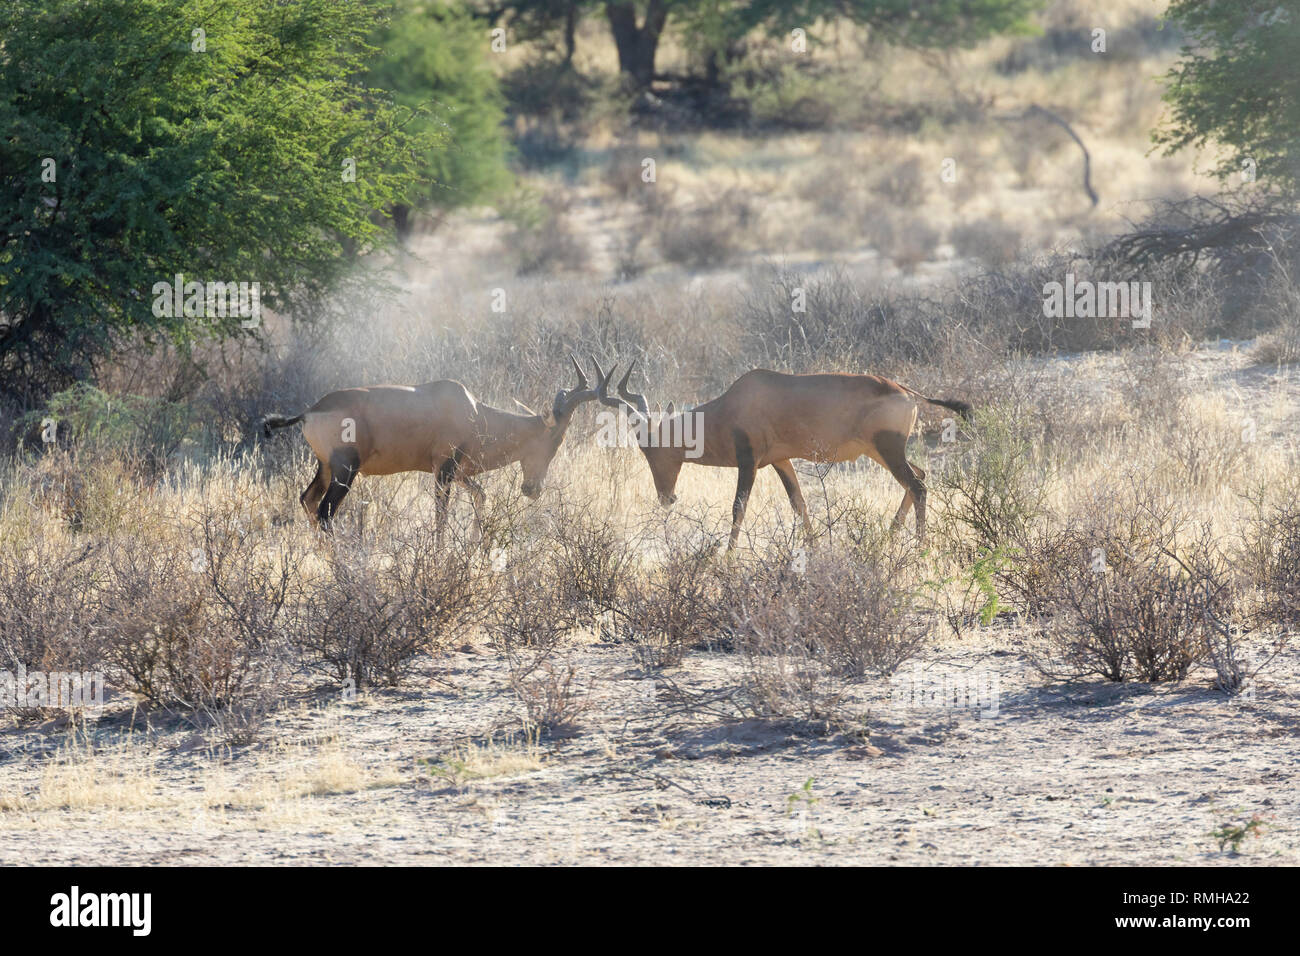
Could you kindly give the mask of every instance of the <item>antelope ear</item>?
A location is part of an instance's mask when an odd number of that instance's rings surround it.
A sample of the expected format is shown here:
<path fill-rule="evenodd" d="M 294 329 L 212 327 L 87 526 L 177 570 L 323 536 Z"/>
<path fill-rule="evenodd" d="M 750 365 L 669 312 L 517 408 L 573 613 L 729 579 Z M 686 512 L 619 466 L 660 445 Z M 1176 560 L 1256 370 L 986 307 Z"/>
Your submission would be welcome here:
<path fill-rule="evenodd" d="M 553 427 L 556 423 L 556 419 L 552 409 L 546 409 L 544 413 L 541 417 L 546 427 Z"/>
<path fill-rule="evenodd" d="M 658 416 L 662 414 L 662 405 L 660 402 L 656 402 L 655 409 L 655 415 Z"/>
<path fill-rule="evenodd" d="M 535 411 L 528 406 L 516 399 L 515 400 L 515 404 L 528 415 L 538 415 Z"/>
<path fill-rule="evenodd" d="M 675 414 L 675 403 L 672 401 L 670 401 L 667 406 L 665 410 L 665 414 L 670 417 Z"/>

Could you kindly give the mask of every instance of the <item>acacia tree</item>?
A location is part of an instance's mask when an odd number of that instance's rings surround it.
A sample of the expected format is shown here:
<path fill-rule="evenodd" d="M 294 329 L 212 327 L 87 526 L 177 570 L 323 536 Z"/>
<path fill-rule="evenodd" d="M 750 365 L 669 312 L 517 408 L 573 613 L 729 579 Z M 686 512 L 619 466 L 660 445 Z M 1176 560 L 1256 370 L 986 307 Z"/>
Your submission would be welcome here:
<path fill-rule="evenodd" d="M 333 289 L 353 258 L 391 234 L 370 216 L 406 194 L 417 177 L 417 156 L 430 142 L 404 128 L 405 111 L 359 81 L 370 50 L 365 42 L 381 21 L 385 4 L 372 0 L 95 0 L 6 0 L 0 9 L 0 392 L 29 401 L 90 373 L 95 360 L 123 341 L 172 341 L 184 348 L 199 338 L 257 334 L 238 316 L 157 315 L 150 289 L 179 273 L 199 281 L 258 282 L 267 306 L 302 315 L 328 313 Z"/>
<path fill-rule="evenodd" d="M 1275 0 L 1242 0 L 1208 3 L 1203 0 L 1173 0 L 1166 14 L 1191 41 L 1182 48 L 1181 58 L 1168 73 L 1165 99 L 1171 108 L 1168 121 L 1153 137 L 1168 155 L 1187 147 L 1200 148 L 1214 142 L 1227 148 L 1213 171 L 1221 178 L 1252 176 L 1293 200 L 1300 189 L 1300 75 L 1295 68 L 1300 56 L 1300 4 Z"/>
<path fill-rule="evenodd" d="M 392 208 L 399 238 L 408 235 L 411 208 L 432 209 L 438 212 L 489 200 L 512 181 L 506 166 L 507 143 L 503 126 L 505 104 L 496 79 L 487 62 L 488 49 L 481 26 L 459 5 L 421 0 L 401 0 L 397 14 L 372 39 L 378 51 L 367 79 L 377 87 L 391 91 L 395 102 L 417 114 L 410 127 L 415 131 L 446 138 L 420 154 L 420 179 L 406 199 Z"/>

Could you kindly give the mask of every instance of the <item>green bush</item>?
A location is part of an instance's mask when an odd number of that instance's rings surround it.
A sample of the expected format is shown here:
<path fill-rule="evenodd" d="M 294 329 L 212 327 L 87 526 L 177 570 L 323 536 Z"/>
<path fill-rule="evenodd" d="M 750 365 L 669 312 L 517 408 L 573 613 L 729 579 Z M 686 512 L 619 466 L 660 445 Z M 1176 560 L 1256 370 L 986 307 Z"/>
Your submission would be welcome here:
<path fill-rule="evenodd" d="M 400 111 L 359 84 L 365 49 L 387 6 L 377 0 L 339 3 L 334 0 L 231 0 L 218 4 L 189 0 L 12 0 L 0 5 L 0 128 L 23 133 L 0 137 L 0 184 L 6 216 L 0 267 L 5 309 L 0 333 L 0 392 L 27 403 L 90 377 L 98 360 L 130 341 L 172 341 L 183 347 L 204 340 L 255 336 L 260 328 L 235 315 L 159 308 L 152 289 L 182 273 L 188 281 L 258 283 L 263 307 L 316 319 L 344 307 L 336 282 L 352 276 L 352 258 L 388 238 L 370 216 L 407 193 L 417 176 L 413 157 L 429 145 L 402 124 Z"/>
<path fill-rule="evenodd" d="M 975 412 L 974 439 L 961 456 L 932 473 L 930 485 L 943 507 L 944 520 L 961 540 L 953 543 L 963 552 L 967 564 L 1023 543 L 1031 528 L 1045 512 L 1050 464 L 1041 460 L 1023 417 L 994 407 Z"/>
<path fill-rule="evenodd" d="M 505 104 L 496 77 L 489 66 L 485 29 L 458 4 L 401 0 L 395 17 L 370 39 L 380 51 L 368 74 L 372 84 L 391 92 L 396 105 L 416 112 L 410 129 L 432 141 L 446 141 L 419 151 L 420 182 L 408 193 L 407 201 L 414 208 L 444 210 L 492 200 L 511 184 L 511 177 L 506 166 L 507 146 L 503 125 Z"/>
<path fill-rule="evenodd" d="M 40 437 L 46 421 L 54 422 L 56 439 L 61 444 L 74 444 L 92 449 L 139 450 L 158 462 L 166 461 L 186 440 L 198 437 L 201 428 L 189 406 L 164 399 L 134 395 L 110 395 L 84 381 L 55 394 L 47 402 L 45 408 L 30 412 L 22 420 L 23 431 L 30 437 Z"/>

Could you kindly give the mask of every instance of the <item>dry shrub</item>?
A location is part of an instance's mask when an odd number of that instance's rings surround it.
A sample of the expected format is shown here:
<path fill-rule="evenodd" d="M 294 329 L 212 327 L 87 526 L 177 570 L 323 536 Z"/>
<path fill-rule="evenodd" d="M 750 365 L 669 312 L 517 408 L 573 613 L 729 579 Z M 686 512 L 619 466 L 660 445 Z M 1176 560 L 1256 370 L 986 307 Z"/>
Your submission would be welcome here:
<path fill-rule="evenodd" d="M 555 659 L 562 643 L 577 624 L 577 605 L 565 599 L 571 597 L 571 582 L 557 572 L 534 541 L 526 551 L 521 544 L 509 553 L 497 556 L 508 563 L 497 572 L 495 596 L 486 619 L 486 629 L 495 649 L 506 659 L 511 689 L 524 706 L 527 723 L 543 734 L 566 732 L 588 705 L 588 693 L 577 685 L 577 669 L 569 660 L 559 664 Z"/>
<path fill-rule="evenodd" d="M 1253 360 L 1259 364 L 1288 365 L 1300 362 L 1300 325 L 1293 313 L 1286 323 L 1270 333 L 1260 336 L 1257 344 L 1252 353 Z"/>
<path fill-rule="evenodd" d="M 643 667 L 659 668 L 679 665 L 688 649 L 719 639 L 722 634 L 719 629 L 717 542 L 706 536 L 669 537 L 667 556 L 629 577 L 625 596 L 617 610 L 617 632 L 631 642 L 634 655 Z"/>
<path fill-rule="evenodd" d="M 97 454 L 77 449 L 65 450 L 55 448 L 40 456 L 35 468 L 34 483 L 43 506 L 64 520 L 70 530 L 83 533 L 109 533 L 131 524 L 139 513 L 139 502 L 148 486 L 140 480 L 139 456 L 125 448 Z"/>
<path fill-rule="evenodd" d="M 1285 643 L 1285 635 L 1273 643 L 1271 652 L 1252 659 L 1245 653 L 1244 636 L 1259 619 L 1250 617 L 1242 610 L 1240 565 L 1231 562 L 1208 526 L 1204 526 L 1181 553 L 1172 556 L 1196 590 L 1196 609 L 1202 617 L 1205 658 L 1214 671 L 1216 687 L 1230 694 L 1239 693 L 1276 655 Z"/>
<path fill-rule="evenodd" d="M 1181 681 L 1203 653 L 1203 634 L 1193 582 L 1155 564 L 1130 566 L 1126 571 L 1094 572 L 1082 569 L 1060 583 L 1059 599 L 1064 615 L 1052 619 L 1045 629 L 1057 654 L 1040 658 L 1040 668 L 1051 676 L 1076 678 L 1095 674 L 1116 682 L 1134 679 L 1147 682 Z"/>
<path fill-rule="evenodd" d="M 1291 477 L 1271 496 L 1258 491 L 1251 498 L 1252 511 L 1245 527 L 1242 566 L 1243 575 L 1259 592 L 1259 617 L 1262 623 L 1290 631 L 1300 627 L 1300 504 L 1300 480 Z"/>
<path fill-rule="evenodd" d="M 294 638 L 309 665 L 326 667 L 341 682 L 352 681 L 357 690 L 373 684 L 396 684 L 406 674 L 423 645 L 423 634 L 409 624 L 404 603 L 388 590 L 374 555 L 359 553 L 359 549 L 335 546 L 326 554 L 324 574 L 307 584 L 304 614 Z"/>
<path fill-rule="evenodd" d="M 494 488 L 488 485 L 486 506 L 477 514 L 479 525 L 477 542 L 481 551 L 492 557 L 509 554 L 514 551 L 531 548 L 535 533 L 531 526 L 530 502 L 519 493 L 506 493 L 499 487 Z M 468 529 L 461 527 L 456 529 L 458 536 L 467 541 L 475 539 L 472 526 Z M 449 527 L 456 527 L 456 516 L 453 512 L 449 519 Z"/>
<path fill-rule="evenodd" d="M 197 532 L 201 550 L 198 563 L 206 583 L 209 622 L 207 639 L 227 645 L 240 665 L 237 682 L 210 687 L 200 684 L 200 694 L 189 702 L 192 710 L 202 716 L 222 740 L 233 745 L 251 742 L 271 715 L 285 703 L 302 668 L 289 638 L 301 609 L 304 544 L 296 537 L 272 537 L 246 513 L 227 502 L 199 516 Z"/>
<path fill-rule="evenodd" d="M 497 580 L 485 563 L 489 558 L 477 543 L 461 535 L 449 534 L 441 549 L 435 547 L 435 528 L 414 523 L 385 531 L 385 549 L 389 558 L 386 579 L 394 595 L 404 605 L 404 617 L 409 627 L 422 634 L 422 651 L 434 655 L 440 654 L 452 644 L 461 642 L 465 634 L 484 620 L 493 602 Z"/>
<path fill-rule="evenodd" d="M 1213 621 L 1229 622 L 1236 613 L 1233 579 L 1208 528 L 1191 528 L 1186 518 L 1170 500 L 1130 477 L 1124 484 L 1098 489 L 1063 533 L 1051 541 L 1051 555 L 1031 554 L 1026 557 L 1046 569 L 1039 605 L 1048 609 L 1037 620 L 1040 642 L 1033 656 L 1036 667 L 1056 679 L 1100 676 L 1111 681 L 1178 682 L 1207 654 Z"/>
<path fill-rule="evenodd" d="M 301 581 L 304 547 L 302 539 L 295 535 L 273 538 L 266 536 L 264 528 L 255 528 L 253 517 L 226 503 L 204 512 L 198 519 L 199 548 L 192 553 L 193 561 L 208 582 L 218 628 L 233 632 L 244 644 L 254 649 L 268 648 L 284 633 L 285 623 L 301 600 Z"/>
<path fill-rule="evenodd" d="M 495 647 L 509 658 L 521 655 L 540 659 L 553 652 L 574 626 L 574 622 L 561 598 L 563 584 L 537 560 L 514 557 L 498 577 L 496 596 L 487 620 L 487 632 Z"/>
<path fill-rule="evenodd" d="M 766 574 L 747 574 L 738 595 L 734 590 L 732 610 L 739 640 L 752 657 L 755 646 L 763 649 L 804 647 L 833 673 L 854 679 L 866 676 L 888 676 L 919 650 L 929 633 L 932 620 L 916 551 L 900 540 L 886 540 L 877 552 L 869 555 L 826 549 L 797 551 Z"/>
<path fill-rule="evenodd" d="M 1091 556 L 1092 540 L 1073 527 L 1063 527 L 1051 516 L 1021 532 L 1014 544 L 987 552 L 984 559 L 993 563 L 992 579 L 999 603 L 1005 603 L 1019 613 L 1030 618 L 1051 614 L 1057 602 L 1059 582 L 1076 572 L 1085 558 L 1080 556 Z"/>
<path fill-rule="evenodd" d="M 641 199 L 644 190 L 656 190 L 657 184 L 646 182 L 643 178 L 643 161 L 647 154 L 647 150 L 633 143 L 619 145 L 610 149 L 608 164 L 603 168 L 601 180 L 619 200 Z"/>
<path fill-rule="evenodd" d="M 863 228 L 865 236 L 870 245 L 883 257 L 891 259 L 904 272 L 911 273 L 921 264 L 932 259 L 940 240 L 940 232 L 927 222 L 907 211 L 883 207 L 865 221 Z"/>
<path fill-rule="evenodd" d="M 0 606 L 0 666 L 105 672 L 112 682 L 155 705 L 179 709 L 187 718 L 214 725 L 229 742 L 247 741 L 286 697 L 303 666 L 328 665 L 339 678 L 352 678 L 358 686 L 399 681 L 420 652 L 436 652 L 479 615 L 486 602 L 480 552 L 465 546 L 434 550 L 432 528 L 391 528 L 380 537 L 341 533 L 319 542 L 320 571 L 304 580 L 305 541 L 274 535 L 234 505 L 219 504 L 200 512 L 191 524 L 150 526 L 148 535 L 119 533 L 85 546 L 68 545 L 41 532 L 4 536 L 0 545 L 0 584 L 8 597 Z"/>
<path fill-rule="evenodd" d="M 646 234 L 638 230 L 631 230 L 624 233 L 621 239 L 615 246 L 615 261 L 614 278 L 619 281 L 626 282 L 637 278 L 645 271 L 647 264 L 640 255 L 640 248 Z"/>
<path fill-rule="evenodd" d="M 1195 382 L 1189 379 L 1185 369 L 1176 357 L 1157 348 L 1147 346 L 1132 349 L 1123 354 L 1118 365 L 1118 390 L 1126 408 L 1141 410 L 1142 420 L 1150 426 L 1159 451 L 1163 451 L 1163 439 L 1165 435 L 1180 427 L 1187 413 L 1187 403 L 1197 391 Z"/>
<path fill-rule="evenodd" d="M 106 630 L 107 656 L 129 689 L 156 705 L 179 706 L 216 726 L 227 742 L 246 742 L 284 699 L 297 670 L 286 637 L 299 603 L 302 549 L 292 541 L 268 540 L 251 518 L 232 505 L 223 504 L 199 514 L 190 528 L 172 529 L 157 542 L 126 535 L 111 541 L 108 581 L 103 589 L 101 626 Z"/>
<path fill-rule="evenodd" d="M 744 679 L 730 700 L 744 716 L 785 722 L 813 730 L 860 730 L 866 718 L 853 689 L 865 676 L 887 676 L 918 652 L 929 634 L 934 617 L 919 556 L 901 540 L 882 538 L 879 549 L 823 547 L 810 551 L 783 545 L 756 559 L 735 558 L 719 581 L 721 606 L 731 621 L 726 631 L 745 660 Z"/>
<path fill-rule="evenodd" d="M 937 179 L 928 174 L 926 166 L 919 157 L 911 156 L 881 171 L 872 187 L 873 191 L 896 206 L 913 211 L 924 204 Z"/>
<path fill-rule="evenodd" d="M 896 266 L 906 273 L 912 273 L 923 263 L 933 260 L 940 240 L 940 233 L 938 229 L 919 219 L 904 219 L 901 225 L 894 229 L 893 243 L 889 253 Z"/>
<path fill-rule="evenodd" d="M 25 529 L 8 529 L 0 538 L 0 652 L 0 668 L 16 674 L 21 666 L 29 671 L 95 672 L 102 669 L 97 610 L 95 606 L 95 583 L 102 575 L 103 546 L 98 542 L 63 548 L 40 528 Z M 49 714 L 22 708 L 15 715 L 23 719 L 39 719 Z"/>
<path fill-rule="evenodd" d="M 1168 484 L 1179 489 L 1213 493 L 1248 469 L 1251 461 L 1251 441 L 1244 416 L 1236 422 L 1225 417 L 1214 418 L 1198 415 L 1189 403 L 1182 403 L 1182 413 L 1175 422 L 1158 433 L 1153 457 L 1165 465 Z"/>
<path fill-rule="evenodd" d="M 63 544 L 43 534 L 7 537 L 0 551 L 0 582 L 8 598 L 0 608 L 0 660 L 53 670 L 104 672 L 113 683 L 154 705 L 180 708 L 191 716 L 219 717 L 227 724 L 242 722 L 248 730 L 247 710 L 263 712 L 278 705 L 279 691 L 290 675 L 281 648 L 279 621 L 296 579 L 296 559 L 291 548 L 274 550 L 266 568 L 251 560 L 252 546 L 236 536 L 227 541 L 208 515 L 193 536 L 176 527 L 155 526 L 148 535 L 119 533 L 101 538 L 93 545 Z M 281 565 L 278 586 L 270 574 L 278 561 Z M 21 547 L 20 559 L 9 546 Z"/>
<path fill-rule="evenodd" d="M 791 371 L 819 371 L 839 367 L 879 370 L 914 364 L 937 364 L 963 349 L 969 337 L 963 324 L 950 320 L 948 304 L 904 295 L 883 295 L 838 271 L 816 277 L 790 271 L 755 273 L 738 314 L 743 336 L 737 352 L 751 363 Z M 791 308 L 798 297 L 806 308 L 800 313 Z"/>
<path fill-rule="evenodd" d="M 849 682 L 803 641 L 790 641 L 782 634 L 756 630 L 741 644 L 746 666 L 745 680 L 735 702 L 743 714 L 760 719 L 782 721 L 824 730 L 847 727 L 862 722 L 852 709 Z"/>
<path fill-rule="evenodd" d="M 159 542 L 121 535 L 111 541 L 107 555 L 109 579 L 103 591 L 101 625 L 105 630 L 105 657 L 127 688 L 154 704 L 220 710 L 252 694 L 259 678 L 260 646 L 242 639 L 240 632 L 218 613 L 212 595 L 203 545 L 187 548 L 183 540 L 171 537 Z"/>
<path fill-rule="evenodd" d="M 1021 239 L 1020 231 L 998 219 L 989 219 L 955 226 L 951 233 L 951 241 L 957 253 L 961 256 L 974 259 L 989 268 L 1001 268 L 1014 262 L 1018 256 Z"/>
<path fill-rule="evenodd" d="M 816 523 L 820 516 L 825 526 L 818 531 L 818 544 L 824 532 L 826 543 L 843 552 L 845 556 L 869 561 L 890 545 L 889 539 L 892 534 L 892 513 L 882 510 L 879 503 L 848 488 L 827 489 L 825 482 L 830 473 L 824 466 L 802 467 L 800 477 L 805 483 L 805 496 L 813 500 L 811 516 Z M 792 541 L 785 546 L 797 555 L 797 545 Z M 818 481 L 814 491 L 812 480 Z M 878 467 L 873 463 L 869 467 Z"/>
<path fill-rule="evenodd" d="M 695 270 L 719 268 L 735 260 L 742 250 L 746 236 L 756 220 L 757 214 L 750 197 L 732 188 L 712 202 L 686 210 L 667 209 L 656 219 L 657 243 L 665 260 Z"/>
<path fill-rule="evenodd" d="M 342 683 L 351 680 L 357 689 L 375 684 L 398 685 L 422 653 L 436 654 L 457 638 L 460 628 L 482 609 L 478 549 L 460 542 L 438 551 L 434 546 L 432 528 L 414 528 L 407 531 L 386 531 L 382 537 L 337 532 L 322 546 L 323 571 L 306 582 L 302 614 L 293 638 L 311 666 L 323 666 Z"/>
<path fill-rule="evenodd" d="M 547 513 L 547 566 L 560 584 L 562 604 L 570 610 L 576 620 L 592 620 L 615 607 L 635 568 L 634 544 L 615 523 L 606 504 L 588 499 L 561 498 Z"/>
<path fill-rule="evenodd" d="M 542 734 L 566 732 L 588 705 L 586 690 L 578 686 L 576 667 L 569 661 L 555 661 L 562 643 L 575 628 L 591 619 L 599 601 L 612 599 L 613 592 L 599 574 L 604 565 L 599 543 L 607 540 L 607 528 L 592 518 L 567 550 L 555 538 L 564 536 L 564 515 L 582 522 L 578 512 L 561 506 L 546 527 L 538 524 L 514 532 L 510 549 L 493 550 L 493 595 L 484 615 L 484 628 L 495 650 L 505 659 L 512 691 L 524 706 L 526 722 Z"/>
<path fill-rule="evenodd" d="M 558 663 L 549 659 L 536 659 L 528 662 L 512 660 L 510 681 L 512 689 L 525 708 L 527 725 L 542 734 L 553 735 L 571 732 L 577 720 L 590 706 L 589 689 L 579 685 L 576 666 L 570 661 Z"/>

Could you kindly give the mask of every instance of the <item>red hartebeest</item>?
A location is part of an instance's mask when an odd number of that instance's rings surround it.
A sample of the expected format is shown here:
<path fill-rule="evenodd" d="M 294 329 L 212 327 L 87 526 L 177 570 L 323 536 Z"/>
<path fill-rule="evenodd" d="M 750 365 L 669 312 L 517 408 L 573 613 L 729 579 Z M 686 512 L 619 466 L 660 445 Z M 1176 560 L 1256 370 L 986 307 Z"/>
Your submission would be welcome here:
<path fill-rule="evenodd" d="M 574 390 L 559 390 L 549 414 L 540 415 L 521 405 L 527 415 L 504 411 L 477 401 L 465 386 L 454 380 L 441 380 L 413 387 L 388 385 L 343 389 L 327 394 L 307 411 L 293 418 L 269 417 L 263 421 L 263 434 L 269 438 L 272 430 L 303 422 L 303 434 L 319 461 L 316 476 L 299 498 L 310 519 L 326 530 L 357 475 L 384 475 L 409 471 L 436 472 L 437 538 L 441 540 L 454 482 L 461 482 L 469 491 L 479 512 L 486 496 L 472 476 L 519 461 L 523 472 L 522 493 L 535 499 L 541 492 L 548 468 L 564 437 L 575 407 L 597 397 L 575 359 L 571 358 L 579 379 Z"/>
<path fill-rule="evenodd" d="M 972 408 L 965 402 L 929 398 L 899 383 L 878 376 L 851 374 L 787 374 L 758 368 L 744 374 L 719 397 L 676 415 L 671 403 L 661 420 L 652 423 L 646 398 L 626 388 L 635 360 L 618 384 L 619 398 L 606 393 L 615 369 L 605 376 L 598 367 L 597 397 L 605 405 L 622 408 L 641 419 L 639 445 L 648 462 L 661 504 L 670 505 L 676 500 L 674 490 L 683 462 L 739 469 L 729 548 L 735 547 L 757 469 L 770 465 L 779 475 L 793 507 L 809 534 L 812 529 L 792 458 L 827 463 L 852 461 L 865 454 L 887 469 L 904 488 L 905 496 L 892 524 L 900 528 L 910 508 L 915 507 L 917 539 L 924 542 L 926 502 L 925 471 L 907 461 L 905 447 L 918 415 L 915 399 L 945 407 L 968 419 Z M 699 457 L 688 457 L 679 436 L 690 431 L 677 420 L 684 413 L 698 416 L 692 424 L 702 439 Z"/>

